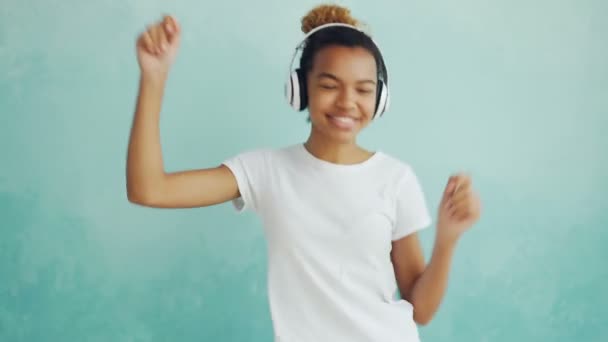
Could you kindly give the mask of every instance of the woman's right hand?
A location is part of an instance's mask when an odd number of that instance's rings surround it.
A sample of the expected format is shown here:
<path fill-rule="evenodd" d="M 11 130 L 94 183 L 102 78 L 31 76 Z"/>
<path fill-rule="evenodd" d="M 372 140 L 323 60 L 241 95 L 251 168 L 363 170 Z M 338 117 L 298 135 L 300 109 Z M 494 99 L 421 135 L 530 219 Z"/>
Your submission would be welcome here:
<path fill-rule="evenodd" d="M 163 20 L 151 26 L 138 37 L 136 45 L 137 51 L 137 58 L 142 74 L 165 77 L 175 59 L 180 43 L 180 27 L 176 20 L 171 16 L 165 16 Z"/>

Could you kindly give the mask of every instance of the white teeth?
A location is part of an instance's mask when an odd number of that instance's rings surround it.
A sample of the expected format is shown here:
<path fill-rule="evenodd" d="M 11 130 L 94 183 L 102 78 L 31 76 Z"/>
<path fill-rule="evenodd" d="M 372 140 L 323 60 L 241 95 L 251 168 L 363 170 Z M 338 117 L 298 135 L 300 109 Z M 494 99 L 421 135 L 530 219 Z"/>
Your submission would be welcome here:
<path fill-rule="evenodd" d="M 356 120 L 350 117 L 340 116 L 329 116 L 330 119 L 333 123 L 336 126 L 343 129 L 351 129 L 355 126 L 355 122 Z"/>
<path fill-rule="evenodd" d="M 344 117 L 332 116 L 332 118 L 338 121 L 346 123 L 349 123 L 354 121 L 354 119 L 349 117 Z"/>

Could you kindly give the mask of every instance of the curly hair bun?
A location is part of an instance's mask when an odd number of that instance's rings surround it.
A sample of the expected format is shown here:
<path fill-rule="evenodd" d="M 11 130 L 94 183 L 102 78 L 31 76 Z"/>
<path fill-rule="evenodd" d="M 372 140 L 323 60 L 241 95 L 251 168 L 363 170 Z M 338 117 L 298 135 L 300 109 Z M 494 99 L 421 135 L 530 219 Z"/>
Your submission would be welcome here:
<path fill-rule="evenodd" d="M 319 5 L 308 12 L 301 20 L 301 28 L 305 35 L 306 34 L 315 28 L 330 23 L 340 23 L 358 26 L 359 22 L 351 16 L 351 12 L 348 8 L 336 5 Z"/>

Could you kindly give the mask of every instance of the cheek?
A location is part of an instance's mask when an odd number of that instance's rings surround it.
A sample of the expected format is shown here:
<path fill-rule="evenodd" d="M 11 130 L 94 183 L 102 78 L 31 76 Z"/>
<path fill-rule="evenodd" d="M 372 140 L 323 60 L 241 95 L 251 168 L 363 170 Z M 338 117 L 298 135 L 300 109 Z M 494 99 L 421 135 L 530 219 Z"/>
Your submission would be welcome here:
<path fill-rule="evenodd" d="M 375 109 L 376 100 L 375 96 L 372 95 L 363 97 L 358 101 L 360 110 L 366 115 L 364 116 L 370 117 L 370 119 L 373 114 Z"/>
<path fill-rule="evenodd" d="M 376 99 L 375 95 L 368 95 L 370 96 L 366 96 L 364 100 L 362 100 L 363 105 L 361 106 L 365 108 L 366 113 L 372 114 L 375 108 L 376 100 Z"/>
<path fill-rule="evenodd" d="M 313 115 L 319 114 L 323 115 L 327 112 L 331 111 L 336 100 L 335 92 L 325 92 L 320 91 L 312 93 L 309 97 L 309 108 L 314 112 Z"/>

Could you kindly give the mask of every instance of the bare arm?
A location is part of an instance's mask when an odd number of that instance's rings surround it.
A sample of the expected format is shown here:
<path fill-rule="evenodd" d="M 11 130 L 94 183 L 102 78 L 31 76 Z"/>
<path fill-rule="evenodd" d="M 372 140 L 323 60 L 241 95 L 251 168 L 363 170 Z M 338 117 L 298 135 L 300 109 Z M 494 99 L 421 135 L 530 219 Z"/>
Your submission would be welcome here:
<path fill-rule="evenodd" d="M 162 103 L 169 66 L 175 57 L 179 42 L 179 28 L 172 18 L 166 17 L 161 23 L 152 27 L 138 39 L 138 58 L 142 70 L 139 85 L 139 90 L 128 148 L 126 173 L 127 195 L 130 202 L 146 206 L 168 208 L 181 208 L 207 206 L 225 202 L 239 196 L 237 182 L 230 170 L 224 165 L 206 169 L 188 170 L 171 173 L 166 173 L 163 164 L 159 125 Z M 160 48 L 164 43 L 165 49 Z"/>
<path fill-rule="evenodd" d="M 426 266 L 418 238 L 415 233 L 400 240 L 393 242 L 393 250 L 391 254 L 398 284 L 402 297 L 409 301 L 414 308 L 414 320 L 419 324 L 424 325 L 429 323 L 438 309 L 445 294 L 454 246 L 447 244 L 435 243 L 430 263 Z"/>
<path fill-rule="evenodd" d="M 425 264 L 419 241 L 416 234 L 412 234 L 402 239 L 393 242 L 393 248 L 391 255 L 400 292 L 414 307 L 414 320 L 419 324 L 428 324 L 436 313 L 445 295 L 453 256 L 457 243 L 464 232 L 470 228 L 480 217 L 481 205 L 478 194 L 472 189 L 470 177 L 463 175 L 457 175 L 450 178 L 446 186 L 440 206 L 437 223 L 437 231 L 431 259 L 428 265 Z"/>

